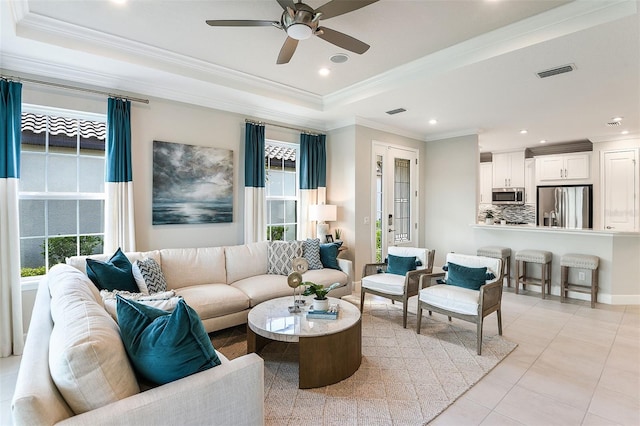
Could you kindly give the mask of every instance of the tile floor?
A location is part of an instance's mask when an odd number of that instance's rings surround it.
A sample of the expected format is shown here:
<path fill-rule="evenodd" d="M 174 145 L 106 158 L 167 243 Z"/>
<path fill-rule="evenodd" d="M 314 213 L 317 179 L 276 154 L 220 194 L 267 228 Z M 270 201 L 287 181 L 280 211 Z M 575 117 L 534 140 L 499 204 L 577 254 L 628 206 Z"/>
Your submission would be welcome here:
<path fill-rule="evenodd" d="M 561 304 L 557 296 L 542 300 L 538 293 L 516 295 L 506 288 L 503 297 L 503 333 L 505 337 L 519 344 L 518 348 L 491 372 L 430 424 L 439 425 L 640 425 L 640 306 L 615 306 L 598 304 L 595 309 L 591 309 L 588 302 L 578 301 Z M 10 402 L 19 364 L 20 357 L 0 358 L 0 426 L 11 425 Z M 497 334 L 497 325 L 494 316 L 489 316 L 485 325 L 485 335 Z"/>

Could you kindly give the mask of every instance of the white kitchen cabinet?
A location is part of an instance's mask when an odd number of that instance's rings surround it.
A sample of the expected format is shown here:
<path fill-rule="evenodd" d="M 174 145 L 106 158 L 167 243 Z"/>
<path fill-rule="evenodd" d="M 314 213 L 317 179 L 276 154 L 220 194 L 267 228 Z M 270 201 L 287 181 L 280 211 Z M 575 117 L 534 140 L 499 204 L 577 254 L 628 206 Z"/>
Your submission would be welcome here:
<path fill-rule="evenodd" d="M 601 160 L 602 208 L 603 225 L 604 229 L 619 231 L 640 231 L 639 192 L 640 170 L 638 166 L 638 148 L 618 151 L 606 151 L 602 152 Z"/>
<path fill-rule="evenodd" d="M 535 160 L 531 158 L 529 159 L 525 159 L 525 177 L 524 175 L 525 182 L 524 186 L 525 190 L 525 204 L 536 204 L 536 196 L 535 173 Z"/>
<path fill-rule="evenodd" d="M 480 196 L 479 200 L 480 204 L 491 204 L 492 200 L 492 178 L 493 166 L 491 162 L 487 162 L 483 163 L 480 163 L 479 171 L 480 173 Z"/>
<path fill-rule="evenodd" d="M 493 187 L 496 188 L 519 187 L 524 187 L 524 151 L 517 151 L 519 152 L 497 153 L 493 154 L 492 158 L 493 164 Z"/>
<path fill-rule="evenodd" d="M 590 153 L 577 153 L 576 154 L 556 155 L 543 156 L 536 158 L 535 168 L 537 181 L 580 180 L 585 180 L 590 178 Z"/>

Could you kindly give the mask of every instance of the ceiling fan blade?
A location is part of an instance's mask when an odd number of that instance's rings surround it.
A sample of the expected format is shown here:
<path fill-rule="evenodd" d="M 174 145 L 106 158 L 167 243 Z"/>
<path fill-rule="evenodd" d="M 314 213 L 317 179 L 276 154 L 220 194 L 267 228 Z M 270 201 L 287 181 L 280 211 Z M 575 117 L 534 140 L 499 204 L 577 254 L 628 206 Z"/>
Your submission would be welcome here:
<path fill-rule="evenodd" d="M 359 40 L 338 31 L 325 27 L 320 27 L 316 33 L 317 36 L 324 40 L 337 46 L 348 50 L 358 54 L 364 54 L 370 47 L 369 45 Z"/>
<path fill-rule="evenodd" d="M 277 60 L 277 64 L 285 64 L 289 62 L 293 55 L 296 49 L 299 41 L 290 37 L 287 37 L 281 49 Z"/>
<path fill-rule="evenodd" d="M 369 5 L 378 1 L 379 0 L 351 0 L 347 1 L 343 0 L 333 0 L 315 9 L 315 13 L 322 13 L 321 19 L 327 19 L 341 15 L 346 13 L 351 12 Z"/>
<path fill-rule="evenodd" d="M 287 10 L 287 7 L 294 9 L 294 1 L 292 0 L 277 0 L 277 1 L 283 9 L 283 10 Z"/>
<path fill-rule="evenodd" d="M 271 26 L 278 26 L 281 24 L 277 21 L 257 20 L 206 20 L 206 23 L 211 26 L 232 27 L 248 27 Z"/>

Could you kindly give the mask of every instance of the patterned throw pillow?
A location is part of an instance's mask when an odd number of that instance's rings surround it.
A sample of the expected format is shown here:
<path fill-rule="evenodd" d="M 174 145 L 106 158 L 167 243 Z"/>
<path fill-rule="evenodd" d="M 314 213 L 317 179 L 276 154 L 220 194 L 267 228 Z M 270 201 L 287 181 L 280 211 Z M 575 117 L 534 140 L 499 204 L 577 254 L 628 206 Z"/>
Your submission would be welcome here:
<path fill-rule="evenodd" d="M 303 256 L 308 262 L 309 266 L 309 270 L 323 269 L 323 265 L 321 261 L 320 254 L 320 240 L 316 238 L 317 239 L 307 239 L 304 241 L 303 252 Z"/>
<path fill-rule="evenodd" d="M 292 272 L 292 267 L 291 263 L 293 259 L 302 256 L 302 241 L 269 241 L 268 258 L 268 274 L 287 275 Z"/>
<path fill-rule="evenodd" d="M 135 262 L 136 267 L 138 268 L 141 275 L 148 290 L 148 294 L 152 294 L 167 291 L 167 284 L 163 273 L 159 264 L 153 258 L 147 258 Z"/>

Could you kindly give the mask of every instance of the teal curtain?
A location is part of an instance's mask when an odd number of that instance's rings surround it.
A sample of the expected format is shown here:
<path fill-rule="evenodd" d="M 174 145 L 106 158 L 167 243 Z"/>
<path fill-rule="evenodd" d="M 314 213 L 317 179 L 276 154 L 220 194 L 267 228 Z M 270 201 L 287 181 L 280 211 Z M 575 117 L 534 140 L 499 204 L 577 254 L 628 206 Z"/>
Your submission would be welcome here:
<path fill-rule="evenodd" d="M 265 187 L 265 130 L 264 126 L 250 123 L 245 123 L 245 187 Z"/>
<path fill-rule="evenodd" d="M 324 204 L 326 201 L 326 135 L 320 135 L 300 134 L 300 154 L 299 177 L 300 186 L 298 216 L 298 239 L 312 238 L 316 237 L 316 228 L 314 223 L 309 220 L 309 206 L 316 204 Z"/>
<path fill-rule="evenodd" d="M 107 106 L 107 128 L 105 186 L 106 195 L 105 208 L 104 249 L 105 253 L 114 253 L 119 247 L 125 252 L 136 250 L 135 237 L 134 203 L 132 165 L 131 102 L 125 99 L 109 98 Z"/>
<path fill-rule="evenodd" d="M 19 207 L 18 195 L 20 167 L 21 129 L 21 100 L 22 84 L 18 82 L 7 81 L 0 78 L 0 356 L 5 357 L 22 353 L 24 343 L 23 339 L 20 261 Z"/>
<path fill-rule="evenodd" d="M 320 187 L 326 187 L 326 135 L 319 135 L 301 134 L 300 139 L 300 189 L 317 189 Z"/>
<path fill-rule="evenodd" d="M 259 242 L 266 240 L 266 205 L 265 182 L 265 130 L 264 126 L 251 123 L 245 123 L 245 148 L 244 152 L 245 160 L 245 197 L 244 220 L 244 231 L 245 243 Z"/>
<path fill-rule="evenodd" d="M 128 182 L 132 181 L 131 153 L 131 102 L 127 100 L 122 99 L 108 98 L 107 126 L 107 135 L 106 158 L 107 162 L 106 173 L 106 182 Z"/>

